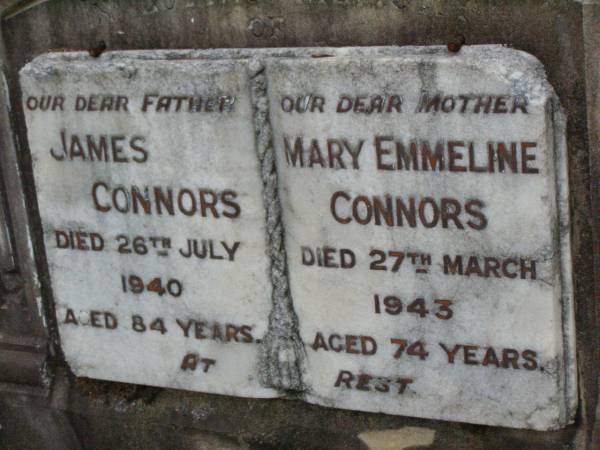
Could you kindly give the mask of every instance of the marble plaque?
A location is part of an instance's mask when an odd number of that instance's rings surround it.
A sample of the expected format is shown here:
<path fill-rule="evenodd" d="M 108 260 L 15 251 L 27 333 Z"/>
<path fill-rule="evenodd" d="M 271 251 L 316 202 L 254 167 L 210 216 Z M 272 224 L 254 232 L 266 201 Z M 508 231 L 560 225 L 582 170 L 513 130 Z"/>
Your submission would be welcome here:
<path fill-rule="evenodd" d="M 71 369 L 80 376 L 248 397 L 293 397 L 330 407 L 473 423 L 545 430 L 563 427 L 573 421 L 577 398 L 566 159 L 565 118 L 542 66 L 532 55 L 498 46 L 473 46 L 452 54 L 442 47 L 252 49 L 110 52 L 97 59 L 78 53 L 41 55 L 21 71 L 23 102 L 52 291 L 62 347 Z"/>
<path fill-rule="evenodd" d="M 270 62 L 268 69 L 270 102 L 292 296 L 307 357 L 305 381 L 309 401 L 327 406 L 505 426 L 544 429 L 560 427 L 573 418 L 576 398 L 571 288 L 564 118 L 539 62 L 525 53 L 498 47 L 472 48 L 453 54 L 441 49 L 372 50 L 313 58 L 285 58 Z"/>
<path fill-rule="evenodd" d="M 38 58 L 21 72 L 21 83 L 39 207 L 62 347 L 71 369 L 80 376 L 241 396 L 272 397 L 276 391 L 262 386 L 258 379 L 257 358 L 260 341 L 266 331 L 271 302 L 261 177 L 255 151 L 252 113 L 246 61 L 150 60 L 131 56 L 112 61 L 51 56 Z"/>

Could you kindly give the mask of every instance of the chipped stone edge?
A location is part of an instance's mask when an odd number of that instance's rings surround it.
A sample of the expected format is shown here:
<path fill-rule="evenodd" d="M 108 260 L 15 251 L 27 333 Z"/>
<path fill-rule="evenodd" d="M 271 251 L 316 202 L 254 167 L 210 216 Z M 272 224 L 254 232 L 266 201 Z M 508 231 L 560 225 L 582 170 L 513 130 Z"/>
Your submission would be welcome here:
<path fill-rule="evenodd" d="M 559 421 L 559 428 L 574 422 L 578 403 L 576 348 L 575 347 L 574 300 L 571 253 L 571 224 L 569 210 L 569 180 L 567 162 L 567 154 L 566 131 L 567 119 L 557 96 L 554 92 L 549 102 L 550 110 L 549 117 L 553 124 L 553 148 L 555 164 L 555 193 L 559 226 L 557 233 L 561 290 L 560 294 L 562 347 L 562 367 L 559 378 L 559 392 L 563 391 L 563 412 Z"/>
<path fill-rule="evenodd" d="M 41 66 L 59 61 L 72 63 L 81 62 L 93 64 L 111 62 L 120 62 L 133 59 L 140 61 L 175 60 L 262 59 L 298 58 L 361 57 L 416 57 L 421 58 L 425 56 L 438 57 L 444 56 L 448 58 L 460 59 L 464 57 L 471 57 L 476 51 L 482 59 L 491 60 L 499 56 L 517 61 L 525 61 L 533 66 L 541 65 L 538 59 L 526 52 L 497 44 L 464 46 L 460 52 L 455 54 L 449 54 L 445 46 L 397 46 L 343 47 L 307 47 L 241 48 L 158 50 L 123 50 L 107 51 L 97 58 L 92 57 L 86 52 L 80 51 L 53 52 L 40 54 L 20 70 L 26 71 L 28 67 Z"/>

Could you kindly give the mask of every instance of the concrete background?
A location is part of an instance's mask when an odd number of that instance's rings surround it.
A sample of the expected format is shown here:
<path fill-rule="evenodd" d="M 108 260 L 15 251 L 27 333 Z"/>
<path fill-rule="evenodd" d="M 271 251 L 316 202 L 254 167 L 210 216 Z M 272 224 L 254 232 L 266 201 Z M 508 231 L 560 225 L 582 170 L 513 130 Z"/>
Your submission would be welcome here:
<path fill-rule="evenodd" d="M 522 448 L 535 449 L 600 448 L 600 427 L 597 423 L 600 361 L 600 107 L 600 6 L 597 1 L 483 0 L 462 1 L 424 0 L 96 0 L 0 1 L 0 64 L 9 90 L 0 90 L 0 166 L 2 170 L 1 223 L 8 223 L 0 253 L 0 448 L 71 448 L 369 448 L 406 448 L 424 443 L 429 448 Z M 34 189 L 16 72 L 37 54 L 52 50 L 93 48 L 102 40 L 111 49 L 447 44 L 458 33 L 465 36 L 467 44 L 499 43 L 530 52 L 541 60 L 568 116 L 568 139 L 580 403 L 577 423 L 563 430 L 546 433 L 459 424 L 321 408 L 293 400 L 250 400 L 73 378 L 63 361 L 57 336 L 34 193 Z M 361 435 L 369 431 L 381 431 L 376 435 Z"/>

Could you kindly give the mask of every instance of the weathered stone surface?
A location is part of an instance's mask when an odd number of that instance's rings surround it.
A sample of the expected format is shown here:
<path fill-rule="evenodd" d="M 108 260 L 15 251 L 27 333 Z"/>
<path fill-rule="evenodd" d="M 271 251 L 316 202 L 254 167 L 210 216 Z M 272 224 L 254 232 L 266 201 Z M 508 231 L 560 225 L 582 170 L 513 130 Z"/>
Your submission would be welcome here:
<path fill-rule="evenodd" d="M 572 420 L 576 398 L 564 132 L 564 118 L 539 62 L 522 52 L 490 46 L 469 48 L 454 56 L 442 48 L 299 49 L 182 51 L 108 53 L 101 65 L 79 54 L 44 56 L 22 71 L 25 108 L 60 328 L 67 358 L 77 375 L 235 395 L 275 396 L 265 385 L 302 392 L 308 401 L 334 407 L 525 428 L 548 429 L 563 426 Z M 248 259 L 231 262 L 231 271 L 222 271 L 227 261 L 200 261 L 208 276 L 194 277 L 189 260 L 163 269 L 161 258 L 56 249 L 54 230 L 67 228 L 122 227 L 135 237 L 140 226 L 176 237 L 194 233 L 198 224 L 188 217 L 148 215 L 95 211 L 89 188 L 100 175 L 125 185 L 166 185 L 201 179 L 201 187 L 230 187 L 240 194 L 241 216 L 234 221 L 202 219 L 198 233 L 232 232 Z M 145 162 L 143 172 L 133 163 L 106 164 L 91 170 L 89 162 L 57 162 L 48 148 L 60 149 L 60 129 L 95 126 L 80 134 L 106 133 L 103 116 L 125 136 L 137 127 L 173 155 Z M 131 293 L 121 294 L 69 288 L 88 279 L 68 270 L 76 259 L 99 266 L 97 283 L 117 268 L 117 290 L 123 269 L 163 273 L 193 284 L 202 303 L 193 303 L 186 291 L 176 300 L 144 292 L 134 304 Z M 59 92 L 66 85 L 75 93 L 124 92 L 133 100 L 135 114 L 28 111 L 27 96 Z M 111 331 L 67 323 L 69 302 L 79 305 L 75 315 L 108 304 L 125 315 L 125 322 L 142 310 L 146 332 L 135 333 L 130 326 Z M 236 91 L 233 113 L 186 113 L 187 100 L 150 98 L 149 110 L 161 105 L 172 112 L 141 112 L 144 94 L 203 95 L 209 85 L 220 97 Z M 225 341 L 227 325 L 252 325 L 252 344 L 183 338 L 188 319 L 221 323 Z M 169 373 L 159 358 L 141 361 L 130 347 L 125 364 L 120 356 L 97 357 L 132 344 L 160 346 L 169 356 Z M 201 360 L 196 371 L 181 370 L 182 362 L 204 357 L 203 348 L 220 350 L 205 376 Z M 148 329 L 153 319 L 165 316 L 171 321 L 166 333 Z M 256 342 L 266 336 L 261 359 L 257 361 Z M 56 168 L 75 167 L 65 178 Z M 164 91 L 165 84 L 189 89 Z"/>
<path fill-rule="evenodd" d="M 245 61 L 144 61 L 137 57 L 106 63 L 80 56 L 70 61 L 68 56 L 41 57 L 22 70 L 21 82 L 40 211 L 63 351 L 72 370 L 80 376 L 233 395 L 269 397 L 275 393 L 259 384 L 257 364 L 258 344 L 266 332 L 271 300 L 261 180 L 255 148 L 248 74 Z"/>
<path fill-rule="evenodd" d="M 494 46 L 465 48 L 456 56 L 443 48 L 367 49 L 331 57 L 273 60 L 268 67 L 272 121 L 289 262 L 291 292 L 307 354 L 308 401 L 328 406 L 506 426 L 545 429 L 561 427 L 573 419 L 576 400 L 564 118 L 539 62 L 525 53 Z"/>
<path fill-rule="evenodd" d="M 378 414 L 364 414 L 305 405 L 298 402 L 247 400 L 196 394 L 214 412 L 210 424 L 219 433 L 240 433 L 239 423 L 244 422 L 248 431 L 263 439 L 258 448 L 283 446 L 275 438 L 274 423 L 280 425 L 278 437 L 288 437 L 287 446 L 294 448 L 364 448 L 347 442 L 334 444 L 327 438 L 339 432 L 354 433 L 364 430 L 398 429 L 409 424 L 439 429 L 433 448 L 598 448 L 600 441 L 588 442 L 596 411 L 599 351 L 598 300 L 593 290 L 592 258 L 598 248 L 592 241 L 594 230 L 590 218 L 590 196 L 596 192 L 589 182 L 600 178 L 588 161 L 598 156 L 592 141 L 594 104 L 584 101 L 598 92 L 589 81 L 595 73 L 592 63 L 598 60 L 592 52 L 599 47 L 587 31 L 598 29 L 598 17 L 588 13 L 598 9 L 595 1 L 516 1 L 487 3 L 456 1 L 415 2 L 391 0 L 337 2 L 307 1 L 302 2 L 175 0 L 141 2 L 64 0 L 44 2 L 7 1 L 4 5 L 18 5 L 3 22 L 2 35 L 7 55 L 4 61 L 12 100 L 12 117 L 20 124 L 21 118 L 16 72 L 36 55 L 55 49 L 85 49 L 104 38 L 110 49 L 240 47 L 323 45 L 419 45 L 444 44 L 457 30 L 467 36 L 468 44 L 499 42 L 530 52 L 542 61 L 569 119 L 568 146 L 572 212 L 573 252 L 576 290 L 578 358 L 581 407 L 577 424 L 561 432 L 545 433 L 466 425 Z M 156 404 L 142 405 L 135 412 L 119 413 L 103 398 L 98 400 L 93 411 L 71 413 L 70 420 L 78 416 L 78 437 L 90 440 L 104 439 L 99 447 L 147 447 L 173 447 L 182 431 L 172 424 L 184 414 L 179 407 L 192 395 L 183 391 L 162 391 L 171 399 L 171 410 L 156 411 L 156 422 L 148 425 L 147 416 L 156 409 Z M 26 139 L 20 128 L 14 133 L 21 145 L 18 155 L 22 171 L 4 161 L 3 168 L 11 203 L 26 205 L 29 212 L 35 214 L 35 206 L 27 189 L 32 179 L 29 169 Z M 231 413 L 240 410 L 263 411 L 259 421 L 231 420 Z M 89 385 L 95 385 L 112 392 L 120 392 L 122 384 L 86 380 Z M 4 421 L 0 439 L 6 448 L 18 447 L 14 442 L 1 440 L 16 430 Z M 29 233 L 12 209 L 10 214 L 14 229 L 23 237 Z M 276 24 L 277 30 L 249 27 L 261 21 Z M 33 447 L 26 439 L 30 430 L 20 430 L 23 446 Z M 22 179 L 27 192 L 14 188 L 14 179 Z M 18 262 L 22 271 L 27 263 L 20 252 Z M 17 246 L 27 247 L 27 239 L 17 239 Z M 103 427 L 89 428 L 104 417 Z M 41 234 L 35 226 L 30 233 L 35 237 Z M 13 314 L 12 310 L 1 309 L 0 315 Z M 55 337 L 49 313 L 51 338 Z M 38 239 L 30 242 L 37 252 Z M 579 437 L 576 443 L 572 435 L 576 430 Z M 584 34 L 583 22 L 589 24 Z M 61 364 L 58 357 L 52 364 Z"/>

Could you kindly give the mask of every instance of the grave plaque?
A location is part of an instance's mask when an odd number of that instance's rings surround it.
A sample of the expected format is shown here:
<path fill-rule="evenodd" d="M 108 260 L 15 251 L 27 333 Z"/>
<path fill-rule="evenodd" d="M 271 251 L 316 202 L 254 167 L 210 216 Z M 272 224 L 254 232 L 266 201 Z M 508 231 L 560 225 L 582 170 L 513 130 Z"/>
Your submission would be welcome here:
<path fill-rule="evenodd" d="M 558 427 L 572 419 L 576 397 L 573 341 L 564 118 L 539 62 L 525 53 L 499 47 L 474 47 L 452 55 L 444 49 L 368 49 L 346 54 L 272 61 L 268 67 L 271 110 L 292 295 L 307 356 L 305 380 L 310 402 L 352 409 L 539 429 Z"/>
<path fill-rule="evenodd" d="M 95 378 L 251 397 L 285 396 L 290 390 L 307 401 L 331 407 L 521 428 L 554 429 L 572 422 L 576 405 L 576 390 L 565 132 L 565 119 L 541 64 L 529 54 L 497 46 L 465 47 L 456 55 L 440 47 L 113 52 L 96 59 L 80 54 L 42 55 L 20 71 L 23 102 L 47 258 L 62 346 L 74 374 Z"/>
<path fill-rule="evenodd" d="M 80 56 L 49 55 L 38 58 L 21 72 L 23 102 L 36 181 L 36 188 L 63 352 L 74 373 L 81 376 L 234 395 L 268 397 L 276 392 L 259 385 L 256 366 L 259 341 L 266 331 L 271 302 L 261 178 L 255 153 L 253 120 L 245 61 L 151 60 L 125 56 L 106 61 Z"/>

